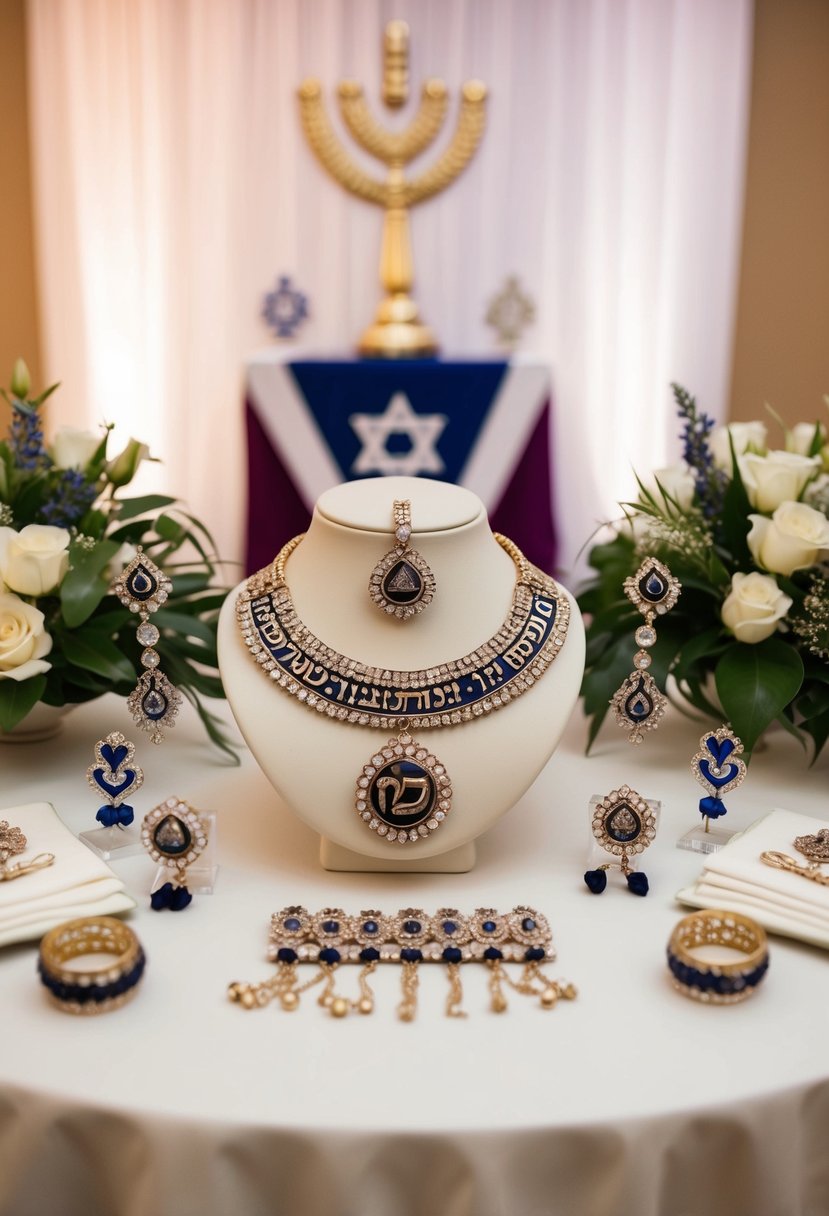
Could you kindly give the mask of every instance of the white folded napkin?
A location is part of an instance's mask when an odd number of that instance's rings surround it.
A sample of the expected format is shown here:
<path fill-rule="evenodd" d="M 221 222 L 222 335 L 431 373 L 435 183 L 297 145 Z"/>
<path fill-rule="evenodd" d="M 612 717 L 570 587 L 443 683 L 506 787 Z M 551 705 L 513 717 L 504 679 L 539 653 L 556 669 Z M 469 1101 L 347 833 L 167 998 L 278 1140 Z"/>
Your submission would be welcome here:
<path fill-rule="evenodd" d="M 734 838 L 718 852 L 707 856 L 704 870 L 693 885 L 680 891 L 677 896 L 680 902 L 696 907 L 720 907 L 750 915 L 771 931 L 829 948 L 829 888 L 796 874 L 770 866 L 759 859 L 764 851 L 786 853 L 800 864 L 809 865 L 793 846 L 795 837 L 814 833 L 827 826 L 827 822 L 777 808 Z"/>
<path fill-rule="evenodd" d="M 39 937 L 50 928 L 67 920 L 82 916 L 117 914 L 135 907 L 135 901 L 124 893 L 124 884 L 103 861 L 77 839 L 60 820 L 50 803 L 34 803 L 0 810 L 0 819 L 20 828 L 27 839 L 27 846 L 24 852 L 10 859 L 10 864 L 31 862 L 39 853 L 53 853 L 55 858 L 54 864 L 9 881 L 0 882 L 0 946 Z"/>

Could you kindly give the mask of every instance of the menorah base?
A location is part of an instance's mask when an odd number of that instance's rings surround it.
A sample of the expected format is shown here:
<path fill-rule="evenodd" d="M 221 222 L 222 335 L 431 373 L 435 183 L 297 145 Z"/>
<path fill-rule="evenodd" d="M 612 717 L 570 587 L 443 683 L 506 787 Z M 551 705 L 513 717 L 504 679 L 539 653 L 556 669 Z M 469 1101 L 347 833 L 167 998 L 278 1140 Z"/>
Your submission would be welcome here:
<path fill-rule="evenodd" d="M 436 339 L 429 327 L 419 323 L 379 322 L 372 325 L 365 330 L 358 345 L 358 351 L 361 356 L 372 358 L 414 358 L 435 355 L 438 350 Z"/>

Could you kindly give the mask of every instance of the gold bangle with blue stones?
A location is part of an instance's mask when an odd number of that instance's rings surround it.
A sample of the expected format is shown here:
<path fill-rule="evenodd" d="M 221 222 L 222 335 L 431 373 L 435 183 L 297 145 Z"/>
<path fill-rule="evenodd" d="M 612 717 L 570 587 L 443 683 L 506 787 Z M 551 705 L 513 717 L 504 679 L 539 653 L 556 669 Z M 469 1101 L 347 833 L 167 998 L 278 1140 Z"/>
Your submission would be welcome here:
<path fill-rule="evenodd" d="M 670 938 L 667 952 L 668 964 L 674 986 L 685 995 L 704 1003 L 727 1004 L 742 1001 L 752 994 L 765 976 L 769 963 L 767 937 L 762 927 L 750 918 L 734 912 L 708 909 L 690 914 L 677 924 Z M 709 946 L 726 947 L 744 956 L 733 962 L 707 962 L 694 952 Z"/>
<path fill-rule="evenodd" d="M 132 928 L 112 917 L 89 917 L 69 921 L 49 931 L 41 941 L 38 965 L 39 976 L 53 1003 L 64 1012 L 76 1014 L 98 1014 L 119 1008 L 133 996 L 144 972 L 145 958 L 141 945 Z M 88 963 L 81 968 L 66 967 L 71 960 L 106 954 L 106 961 Z"/>

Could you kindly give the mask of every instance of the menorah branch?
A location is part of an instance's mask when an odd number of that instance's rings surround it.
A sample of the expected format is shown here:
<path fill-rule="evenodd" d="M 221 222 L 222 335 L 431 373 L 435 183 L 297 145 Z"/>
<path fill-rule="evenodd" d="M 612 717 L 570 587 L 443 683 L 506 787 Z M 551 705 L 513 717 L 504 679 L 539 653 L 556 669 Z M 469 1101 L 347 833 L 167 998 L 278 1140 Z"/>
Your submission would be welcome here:
<path fill-rule="evenodd" d="M 446 86 L 440 80 L 430 80 L 425 83 L 419 108 L 407 128 L 399 133 L 387 131 L 371 114 L 361 86 L 353 81 L 343 82 L 339 89 L 340 108 L 344 123 L 355 139 L 365 150 L 385 163 L 406 164 L 428 147 L 440 131 L 446 113 L 448 98 Z"/>
<path fill-rule="evenodd" d="M 319 81 L 307 79 L 299 89 L 300 112 L 303 129 L 311 149 L 330 174 L 349 192 L 367 201 L 383 206 L 387 205 L 388 193 L 386 185 L 373 179 L 352 161 L 341 145 L 329 122 L 322 99 Z"/>
<path fill-rule="evenodd" d="M 485 88 L 476 82 L 470 82 L 464 86 L 462 103 L 455 132 L 449 145 L 433 166 L 407 184 L 404 195 L 407 204 L 412 205 L 432 196 L 444 189 L 460 174 L 474 154 L 482 136 L 485 124 Z"/>

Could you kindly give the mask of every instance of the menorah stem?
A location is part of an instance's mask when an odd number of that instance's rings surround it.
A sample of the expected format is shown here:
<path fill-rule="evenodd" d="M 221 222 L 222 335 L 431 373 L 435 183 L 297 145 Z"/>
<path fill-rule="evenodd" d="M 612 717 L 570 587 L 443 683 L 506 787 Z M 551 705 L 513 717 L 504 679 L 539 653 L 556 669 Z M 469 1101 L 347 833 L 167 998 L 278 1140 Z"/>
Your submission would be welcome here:
<path fill-rule="evenodd" d="M 382 288 L 389 294 L 409 293 L 413 284 L 413 264 L 408 209 L 404 207 L 390 207 L 385 210 L 381 252 L 380 276 Z"/>
<path fill-rule="evenodd" d="M 358 351 L 365 356 L 386 357 L 392 356 L 407 357 L 432 354 L 438 349 L 432 332 L 419 321 L 417 307 L 409 293 L 413 284 L 413 266 L 408 207 L 391 205 L 385 209 L 380 266 L 380 279 L 385 295 L 378 308 L 375 321 L 362 335 Z"/>

